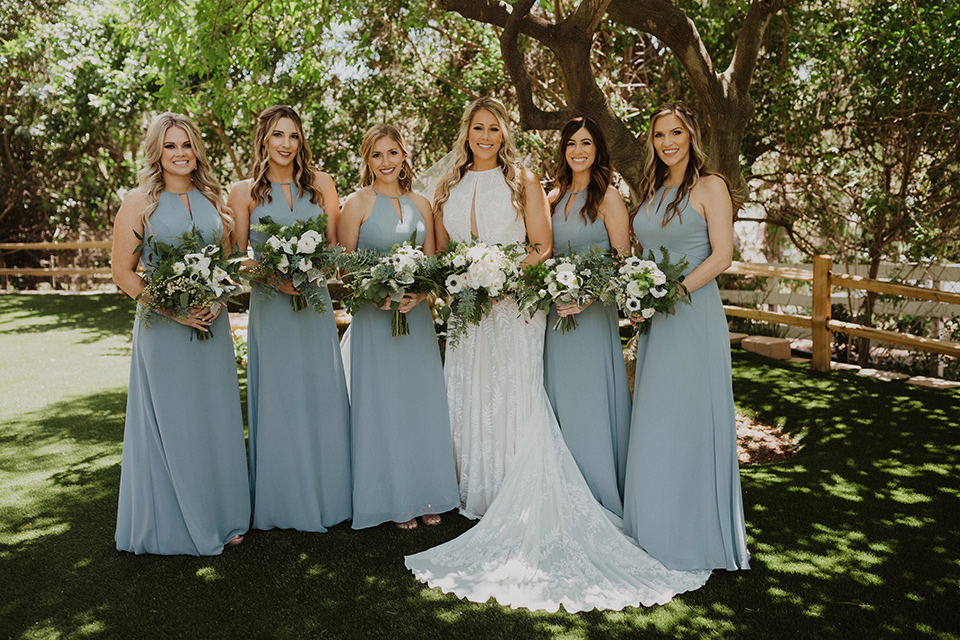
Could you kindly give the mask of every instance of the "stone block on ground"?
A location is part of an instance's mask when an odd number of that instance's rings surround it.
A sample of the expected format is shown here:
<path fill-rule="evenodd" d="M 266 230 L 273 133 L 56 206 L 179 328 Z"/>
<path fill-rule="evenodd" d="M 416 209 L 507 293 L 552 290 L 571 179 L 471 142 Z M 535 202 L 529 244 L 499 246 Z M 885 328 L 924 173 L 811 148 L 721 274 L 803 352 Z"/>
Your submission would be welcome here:
<path fill-rule="evenodd" d="M 865 377 L 870 377 L 888 382 L 893 381 L 900 381 L 908 379 L 910 376 L 906 374 L 878 370 L 871 368 L 863 368 L 858 371 L 857 375 Z"/>
<path fill-rule="evenodd" d="M 861 369 L 860 365 L 856 364 L 840 362 L 831 362 L 831 370 L 842 370 L 857 371 Z"/>
<path fill-rule="evenodd" d="M 787 339 L 768 336 L 748 336 L 741 341 L 741 345 L 745 350 L 774 359 L 783 360 L 788 360 L 791 356 L 791 341 Z"/>
<path fill-rule="evenodd" d="M 921 386 L 937 389 L 960 389 L 960 382 L 956 381 L 952 381 L 924 376 L 914 376 L 906 380 L 906 384 Z"/>
<path fill-rule="evenodd" d="M 731 346 L 740 346 L 743 339 L 748 337 L 748 334 L 731 332 L 729 334 Z"/>

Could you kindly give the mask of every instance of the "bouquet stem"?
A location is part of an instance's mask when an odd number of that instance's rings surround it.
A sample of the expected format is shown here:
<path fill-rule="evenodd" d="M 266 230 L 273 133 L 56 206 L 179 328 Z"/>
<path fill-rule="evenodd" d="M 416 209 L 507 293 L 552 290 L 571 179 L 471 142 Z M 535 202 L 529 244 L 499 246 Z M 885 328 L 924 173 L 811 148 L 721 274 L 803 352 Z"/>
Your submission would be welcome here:
<path fill-rule="evenodd" d="M 195 335 L 198 341 L 203 341 L 207 340 L 213 336 L 212 328 L 208 327 L 206 331 L 196 328 L 192 329 L 191 341 L 194 335 Z"/>
<path fill-rule="evenodd" d="M 392 336 L 395 337 L 409 335 L 409 326 L 406 314 L 400 312 L 398 308 L 393 310 L 392 329 Z"/>
<path fill-rule="evenodd" d="M 568 331 L 574 330 L 578 327 L 578 323 L 574 314 L 572 314 L 567 316 L 558 318 L 553 328 L 553 331 L 560 330 L 563 335 Z"/>
<path fill-rule="evenodd" d="M 291 306 L 294 311 L 300 311 L 307 308 L 308 305 L 307 300 L 305 295 L 301 293 L 290 297 Z"/>
<path fill-rule="evenodd" d="M 650 323 L 649 319 L 645 319 L 641 317 L 638 324 L 636 326 L 636 334 L 641 336 L 647 334 L 650 327 Z"/>

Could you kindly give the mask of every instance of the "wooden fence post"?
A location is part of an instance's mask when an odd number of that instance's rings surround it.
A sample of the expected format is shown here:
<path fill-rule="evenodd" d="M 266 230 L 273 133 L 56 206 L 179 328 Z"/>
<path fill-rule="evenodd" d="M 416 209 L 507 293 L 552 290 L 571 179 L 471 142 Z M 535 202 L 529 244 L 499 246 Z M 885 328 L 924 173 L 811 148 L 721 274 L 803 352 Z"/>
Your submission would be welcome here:
<path fill-rule="evenodd" d="M 831 292 L 830 277 L 833 263 L 831 255 L 819 255 L 814 257 L 813 266 L 812 318 L 812 366 L 814 370 L 828 372 L 831 367 L 831 335 L 826 323 L 831 319 Z"/>

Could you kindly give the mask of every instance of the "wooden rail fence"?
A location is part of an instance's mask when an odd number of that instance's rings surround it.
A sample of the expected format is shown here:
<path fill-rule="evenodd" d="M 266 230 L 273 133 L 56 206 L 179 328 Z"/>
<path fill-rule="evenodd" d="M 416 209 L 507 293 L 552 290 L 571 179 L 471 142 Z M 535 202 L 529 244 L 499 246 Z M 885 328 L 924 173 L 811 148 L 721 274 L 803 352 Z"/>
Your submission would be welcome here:
<path fill-rule="evenodd" d="M 29 276 L 50 277 L 55 284 L 57 277 L 66 276 L 111 276 L 111 268 L 97 267 L 60 267 L 52 266 L 48 267 L 25 268 L 17 267 L 9 268 L 0 266 L 0 276 L 4 289 L 9 289 L 9 276 Z M 82 241 L 80 242 L 48 242 L 26 243 L 0 243 L 0 258 L 5 253 L 27 250 L 51 252 L 51 266 L 56 262 L 54 251 L 69 250 L 102 249 L 111 249 L 113 241 Z"/>
<path fill-rule="evenodd" d="M 811 331 L 813 345 L 812 366 L 817 371 L 829 371 L 831 356 L 831 332 L 839 332 L 954 357 L 960 357 L 960 343 L 945 340 L 925 338 L 906 333 L 894 332 L 831 319 L 832 291 L 834 287 L 936 302 L 951 305 L 960 305 L 960 294 L 941 290 L 869 279 L 855 275 L 833 273 L 833 260 L 829 255 L 815 256 L 812 270 L 798 268 L 734 262 L 725 273 L 739 275 L 748 275 L 812 282 L 811 315 L 805 316 L 724 304 L 725 315 L 784 325 L 805 328 Z M 7 278 L 12 275 L 43 276 L 110 276 L 110 268 L 98 268 L 54 267 L 42 268 L 0 268 L 4 288 L 8 288 Z M 38 243 L 0 243 L 0 253 L 24 250 L 57 251 L 62 250 L 109 249 L 113 244 L 109 241 L 90 241 L 86 242 Z"/>
<path fill-rule="evenodd" d="M 866 291 L 949 304 L 960 304 L 960 294 L 928 288 L 867 279 L 859 276 L 832 273 L 833 261 L 829 255 L 815 256 L 812 270 L 790 268 L 735 262 L 725 273 L 772 277 L 812 282 L 812 311 L 810 316 L 798 315 L 727 305 L 723 307 L 726 315 L 810 329 L 813 343 L 812 366 L 817 371 L 829 371 L 831 356 L 831 332 L 839 332 L 954 357 L 960 357 L 960 343 L 944 340 L 925 338 L 906 333 L 889 331 L 852 323 L 833 320 L 831 316 L 831 293 L 833 287 Z"/>

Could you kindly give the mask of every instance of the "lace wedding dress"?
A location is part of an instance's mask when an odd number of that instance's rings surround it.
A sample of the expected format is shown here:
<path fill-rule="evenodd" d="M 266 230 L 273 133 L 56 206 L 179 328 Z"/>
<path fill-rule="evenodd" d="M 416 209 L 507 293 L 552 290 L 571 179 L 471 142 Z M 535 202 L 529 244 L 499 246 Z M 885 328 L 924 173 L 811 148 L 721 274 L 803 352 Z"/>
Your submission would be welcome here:
<path fill-rule="evenodd" d="M 518 314 L 516 304 L 508 299 L 496 305 L 492 314 L 470 330 L 455 349 L 448 349 L 446 377 L 463 512 L 484 516 L 476 526 L 450 542 L 405 558 L 405 564 L 422 582 L 475 602 L 485 602 L 492 596 L 503 605 L 555 611 L 562 605 L 569 612 L 667 603 L 675 594 L 699 588 L 707 581 L 710 571 L 670 571 L 621 532 L 618 519 L 595 501 L 563 439 L 543 386 L 542 355 L 546 317 L 541 311 L 529 323 Z M 510 193 L 500 170 L 468 173 L 452 190 L 444 209 L 444 224 L 452 240 L 463 241 L 470 239 L 470 213 L 475 201 L 478 237 L 485 242 L 510 243 L 525 240 L 524 224 L 510 204 Z"/>

